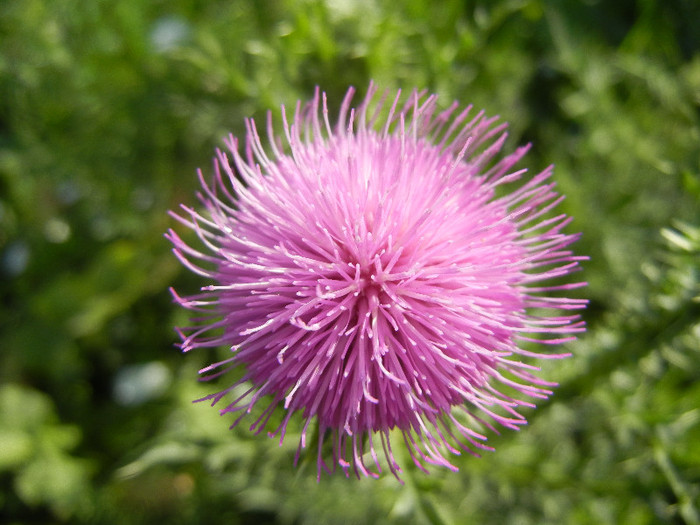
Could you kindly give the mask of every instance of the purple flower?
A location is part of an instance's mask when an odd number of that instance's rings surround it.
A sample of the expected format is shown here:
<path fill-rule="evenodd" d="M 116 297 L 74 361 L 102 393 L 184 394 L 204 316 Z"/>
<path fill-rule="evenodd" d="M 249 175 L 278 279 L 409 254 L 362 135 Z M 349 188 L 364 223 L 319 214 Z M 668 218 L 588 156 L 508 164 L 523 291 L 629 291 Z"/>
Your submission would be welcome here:
<path fill-rule="evenodd" d="M 297 460 L 311 433 L 317 436 L 318 474 L 339 464 L 346 473 L 376 477 L 385 465 L 398 478 L 401 471 L 391 447 L 400 433 L 414 463 L 423 470 L 425 462 L 454 469 L 447 456 L 486 449 L 484 428 L 496 431 L 494 423 L 514 430 L 527 421 L 517 410 L 549 395 L 554 384 L 537 377 L 533 358 L 560 358 L 567 354 L 534 353 L 531 343 L 558 344 L 585 330 L 584 323 L 569 311 L 585 307 L 585 300 L 548 295 L 584 285 L 557 283 L 556 279 L 577 270 L 580 259 L 567 249 L 579 236 L 562 232 L 571 218 L 550 213 L 563 199 L 554 190 L 551 167 L 523 182 L 524 169 L 512 171 L 529 146 L 502 156 L 506 124 L 454 104 L 438 112 L 436 96 L 413 92 L 403 104 L 401 96 L 376 101 L 376 88 L 372 85 L 358 108 L 352 108 L 353 88 L 344 97 L 337 124 L 330 124 L 325 94 L 316 93 L 309 105 L 298 104 L 291 123 L 282 107 L 284 141 L 275 135 L 269 113 L 265 147 L 252 120 L 247 120 L 244 152 L 232 135 L 226 143 L 229 153 L 217 152 L 212 183 L 201 178 L 203 213 L 183 206 L 184 214 L 172 216 L 196 232 L 203 248 L 193 248 L 171 230 L 168 235 L 182 264 L 211 281 L 198 295 L 174 298 L 184 307 L 199 313 L 192 327 L 181 330 L 182 350 L 223 346 L 230 350 L 230 358 L 200 370 L 206 381 L 241 367 L 243 376 L 223 391 L 203 398 L 215 404 L 229 397 L 220 414 L 239 412 L 235 425 L 261 402 L 266 405 L 250 428 L 260 433 L 278 406 L 283 408 L 281 423 L 271 427 L 282 443 L 291 416 L 298 412 L 303 420 Z"/>

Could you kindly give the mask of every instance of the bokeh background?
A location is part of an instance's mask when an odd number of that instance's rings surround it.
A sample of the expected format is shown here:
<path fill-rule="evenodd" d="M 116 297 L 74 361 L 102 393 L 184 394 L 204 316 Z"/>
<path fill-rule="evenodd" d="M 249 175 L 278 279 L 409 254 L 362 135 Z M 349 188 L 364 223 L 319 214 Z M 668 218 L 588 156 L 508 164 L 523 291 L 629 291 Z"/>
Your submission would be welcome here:
<path fill-rule="evenodd" d="M 241 0 L 1 0 L 0 21 L 0 523 L 246 524 L 389 523 L 501 524 L 698 524 L 700 517 L 700 4 L 697 0 L 503 0 L 499 1 Z M 215 389 L 194 379 L 208 356 L 179 354 L 173 326 L 186 324 L 186 314 L 173 306 L 167 287 L 193 292 L 201 283 L 178 266 L 162 233 L 174 223 L 165 213 L 182 202 L 195 206 L 196 167 L 210 173 L 212 153 L 227 133 L 243 134 L 243 119 L 311 96 L 315 85 L 323 87 L 335 108 L 351 83 L 363 93 L 370 78 L 386 89 L 420 87 L 438 93 L 444 106 L 456 98 L 511 122 L 508 148 L 531 140 L 535 145 L 523 164 L 536 172 L 554 162 L 558 186 L 568 196 L 561 209 L 577 218 L 570 229 L 584 232 L 576 250 L 592 257 L 585 267 L 588 333 L 569 348 L 574 358 L 545 364 L 545 377 L 561 382 L 553 398 L 528 412 L 529 427 L 489 438 L 497 450 L 480 459 L 458 457 L 459 474 L 434 468 L 429 477 L 408 467 L 403 487 L 388 475 L 377 481 L 324 476 L 317 484 L 313 459 L 293 469 L 294 432 L 282 447 L 264 436 L 250 437 L 245 425 L 232 431 L 215 409 L 190 401 Z"/>

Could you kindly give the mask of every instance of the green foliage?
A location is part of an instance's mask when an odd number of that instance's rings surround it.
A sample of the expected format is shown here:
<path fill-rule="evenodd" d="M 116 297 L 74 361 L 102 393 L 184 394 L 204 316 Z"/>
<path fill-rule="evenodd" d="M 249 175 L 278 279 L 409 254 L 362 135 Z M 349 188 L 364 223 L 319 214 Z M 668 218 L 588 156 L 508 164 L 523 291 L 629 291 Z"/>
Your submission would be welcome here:
<path fill-rule="evenodd" d="M 0 6 L 0 519 L 9 523 L 413 523 L 700 523 L 700 76 L 700 5 L 693 0 L 604 2 L 596 0 L 405 1 L 335 0 L 138 1 L 4 0 Z M 195 205 L 196 166 L 209 173 L 211 153 L 226 133 L 242 134 L 243 119 L 308 97 L 319 84 L 335 108 L 350 83 L 363 92 L 370 78 L 387 89 L 420 87 L 482 108 L 511 122 L 509 145 L 533 141 L 527 164 L 534 171 L 556 163 L 556 179 L 583 238 L 576 249 L 593 257 L 585 266 L 588 334 L 569 348 L 575 357 L 546 365 L 545 375 L 561 383 L 553 398 L 528 415 L 530 427 L 489 437 L 497 452 L 458 459 L 459 473 L 434 470 L 429 477 L 409 468 L 404 487 L 388 475 L 375 482 L 323 476 L 318 484 L 313 456 L 293 467 L 296 434 L 291 430 L 283 446 L 263 436 L 251 437 L 245 424 L 231 431 L 211 406 L 190 403 L 214 388 L 195 383 L 195 372 L 210 356 L 179 356 L 172 327 L 187 321 L 171 303 L 166 287 L 195 291 L 199 282 L 179 267 L 162 235 L 171 224 L 165 212 L 181 203 Z"/>
<path fill-rule="evenodd" d="M 92 491 L 90 484 L 91 470 L 89 461 L 71 456 L 69 452 L 74 449 L 80 440 L 81 432 L 77 426 L 58 423 L 53 404 L 47 396 L 32 389 L 9 383 L 0 388 L 0 448 L 2 452 L 0 459 L 0 472 L 14 472 L 13 486 L 20 501 L 29 506 L 45 505 L 59 519 L 88 516 Z"/>

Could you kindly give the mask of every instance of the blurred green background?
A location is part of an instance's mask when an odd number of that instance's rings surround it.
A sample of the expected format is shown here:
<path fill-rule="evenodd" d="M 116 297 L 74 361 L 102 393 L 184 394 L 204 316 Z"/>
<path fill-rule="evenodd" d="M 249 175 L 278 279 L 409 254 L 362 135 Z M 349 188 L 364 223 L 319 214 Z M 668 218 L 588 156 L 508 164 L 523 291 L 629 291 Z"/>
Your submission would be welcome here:
<path fill-rule="evenodd" d="M 0 523 L 153 523 L 302 524 L 329 523 L 698 524 L 700 512 L 700 3 L 695 0 L 550 1 L 312 0 L 159 0 L 1 0 L 0 21 Z M 588 333 L 569 348 L 574 358 L 545 365 L 545 377 L 561 382 L 553 398 L 528 413 L 529 427 L 489 438 L 497 450 L 481 459 L 458 457 L 459 474 L 435 469 L 428 477 L 408 467 L 403 487 L 389 476 L 376 481 L 324 476 L 317 484 L 314 461 L 293 469 L 294 432 L 283 446 L 241 428 L 231 431 L 213 408 L 190 401 L 213 390 L 196 382 L 195 373 L 208 356 L 179 354 L 172 326 L 186 324 L 186 314 L 172 305 L 167 286 L 193 292 L 202 283 L 178 266 L 162 233 L 174 222 L 165 213 L 182 202 L 195 205 L 196 167 L 210 170 L 213 151 L 228 132 L 243 134 L 243 119 L 311 96 L 318 84 L 336 107 L 350 83 L 364 91 L 371 77 L 384 89 L 423 87 L 439 94 L 444 105 L 456 98 L 511 121 L 510 149 L 529 140 L 535 144 L 524 165 L 534 171 L 556 163 L 556 180 L 567 197 L 562 209 L 576 217 L 572 230 L 584 231 L 576 252 L 592 255 L 585 267 Z"/>

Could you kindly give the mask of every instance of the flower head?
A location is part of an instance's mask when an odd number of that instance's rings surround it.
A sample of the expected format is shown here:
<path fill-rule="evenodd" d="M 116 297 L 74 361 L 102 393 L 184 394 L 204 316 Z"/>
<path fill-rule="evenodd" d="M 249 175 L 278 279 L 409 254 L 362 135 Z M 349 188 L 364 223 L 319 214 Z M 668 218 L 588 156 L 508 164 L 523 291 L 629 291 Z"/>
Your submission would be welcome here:
<path fill-rule="evenodd" d="M 284 141 L 276 136 L 268 113 L 266 148 L 252 120 L 248 120 L 243 153 L 233 135 L 226 142 L 229 152 L 217 151 L 213 182 L 202 179 L 202 213 L 183 206 L 178 221 L 195 231 L 204 249 L 190 247 L 172 230 L 167 234 L 182 264 L 211 281 L 195 296 L 175 298 L 182 306 L 201 313 L 193 327 L 181 330 L 182 350 L 225 346 L 231 357 L 199 371 L 209 380 L 241 366 L 243 377 L 224 390 L 205 398 L 215 404 L 230 396 L 220 413 L 242 412 L 235 424 L 260 402 L 268 404 L 250 430 L 262 431 L 279 405 L 285 414 L 274 432 L 282 441 L 291 416 L 299 412 L 304 420 L 299 447 L 304 448 L 313 421 L 318 438 L 318 472 L 339 465 L 348 473 L 376 476 L 384 463 L 397 478 L 401 470 L 392 451 L 392 437 L 402 434 L 410 455 L 421 470 L 428 463 L 452 468 L 447 456 L 487 448 L 483 429 L 517 428 L 526 422 L 517 409 L 549 395 L 554 384 L 536 377 L 532 358 L 557 358 L 565 354 L 540 354 L 524 348 L 533 341 L 549 345 L 568 341 L 585 328 L 583 322 L 569 311 L 583 307 L 586 301 L 556 296 L 560 291 L 583 285 L 550 282 L 577 269 L 579 259 L 567 247 L 579 237 L 562 232 L 571 218 L 550 213 L 562 199 L 554 190 L 551 167 L 523 182 L 524 170 L 512 170 L 529 147 L 502 156 L 506 124 L 454 104 L 438 112 L 436 96 L 413 92 L 403 104 L 401 95 L 378 98 L 372 84 L 358 108 L 352 106 L 353 89 L 347 91 L 336 126 L 330 123 L 325 94 L 317 93 L 308 105 L 297 104 L 291 123 L 282 107 Z M 324 443 L 331 445 L 330 457 L 324 457 Z"/>

